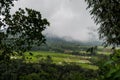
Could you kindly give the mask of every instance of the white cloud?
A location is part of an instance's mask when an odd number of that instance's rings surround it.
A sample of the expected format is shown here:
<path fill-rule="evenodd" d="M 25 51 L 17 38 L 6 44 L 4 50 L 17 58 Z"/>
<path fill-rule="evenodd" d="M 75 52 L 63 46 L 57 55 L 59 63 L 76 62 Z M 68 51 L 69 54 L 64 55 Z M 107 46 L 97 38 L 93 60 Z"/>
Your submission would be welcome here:
<path fill-rule="evenodd" d="M 41 12 L 42 16 L 47 18 L 49 21 L 51 25 L 46 31 L 46 33 L 51 34 L 52 34 L 56 35 L 60 37 L 64 37 L 66 36 L 71 37 L 76 40 L 79 40 L 84 41 L 89 40 L 89 34 L 88 34 L 89 32 L 88 27 L 97 26 L 93 23 L 95 22 L 91 19 L 91 16 L 90 16 L 88 11 L 86 10 L 87 4 L 83 1 L 85 0 L 19 0 L 21 1 L 17 2 L 15 7 L 17 7 L 12 10 L 13 12 L 19 7 L 27 7 L 35 9 Z"/>

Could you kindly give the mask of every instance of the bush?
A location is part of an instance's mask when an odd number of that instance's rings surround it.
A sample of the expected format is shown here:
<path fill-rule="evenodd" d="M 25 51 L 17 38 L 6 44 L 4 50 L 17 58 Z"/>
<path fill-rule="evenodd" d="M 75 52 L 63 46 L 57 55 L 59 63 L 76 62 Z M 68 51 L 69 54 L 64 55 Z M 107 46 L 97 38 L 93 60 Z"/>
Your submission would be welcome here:
<path fill-rule="evenodd" d="M 52 63 L 52 58 L 50 56 L 46 56 L 48 57 L 42 61 L 41 61 L 38 63 L 25 63 L 24 61 L 20 60 L 12 60 L 8 63 L 3 61 L 0 61 L 0 80 L 96 80 L 94 79 L 96 76 L 96 71 L 81 68 L 79 65 L 74 64 L 70 64 L 64 63 L 63 65 L 59 65 Z M 92 75 L 91 73 L 92 71 Z"/>
<path fill-rule="evenodd" d="M 100 67 L 99 75 L 100 75 L 99 79 L 102 80 L 120 80 L 120 50 L 116 50 L 115 53 L 115 54 L 110 55 L 109 61 L 108 59 L 106 62 L 102 62 L 101 60 L 102 64 L 98 67 Z"/>

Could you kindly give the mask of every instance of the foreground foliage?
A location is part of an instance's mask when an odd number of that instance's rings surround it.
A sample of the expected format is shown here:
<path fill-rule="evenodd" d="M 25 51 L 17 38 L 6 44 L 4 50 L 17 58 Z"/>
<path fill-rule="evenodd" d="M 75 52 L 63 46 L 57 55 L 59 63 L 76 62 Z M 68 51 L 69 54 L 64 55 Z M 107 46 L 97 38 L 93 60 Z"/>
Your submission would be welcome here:
<path fill-rule="evenodd" d="M 91 15 L 93 15 L 93 19 L 95 20 L 95 23 L 100 24 L 100 28 L 98 29 L 100 34 L 100 38 L 104 39 L 105 41 L 104 45 L 109 45 L 107 44 L 111 45 L 111 44 L 115 45 L 119 45 L 120 43 L 120 30 L 119 26 L 120 28 L 120 22 L 119 24 L 120 20 L 120 12 L 119 14 L 120 10 L 120 0 L 85 0 L 88 4 L 88 8 L 92 9 L 90 11 Z"/>
<path fill-rule="evenodd" d="M 102 61 L 100 61 L 99 68 L 100 68 L 99 71 L 100 78 L 99 76 L 100 80 L 120 80 L 120 50 L 116 50 L 114 55 L 113 53 L 110 57 L 111 58 L 105 59 Z"/>
<path fill-rule="evenodd" d="M 16 0 L 3 0 L 1 1 L 0 2 L 0 48 L 1 52 L 0 53 L 0 60 L 4 60 L 8 61 L 10 60 L 10 56 L 15 52 L 19 53 L 21 55 L 27 50 L 31 49 L 31 48 L 33 44 L 38 46 L 42 44 L 43 43 L 45 43 L 45 39 L 46 40 L 43 34 L 41 34 L 43 33 L 41 32 L 45 30 L 48 25 L 49 27 L 49 21 L 48 23 L 47 19 L 43 18 L 42 17 L 40 12 L 32 9 L 27 8 L 23 9 L 19 8 L 19 10 L 12 14 L 10 12 L 11 8 L 14 7 L 14 1 Z"/>
<path fill-rule="evenodd" d="M 97 76 L 96 71 L 87 69 L 84 69 L 79 66 L 74 64 L 70 64 L 64 63 L 64 65 L 57 65 L 53 63 L 52 62 L 48 56 L 46 59 L 42 60 L 38 63 L 26 63 L 21 60 L 12 60 L 8 63 L 3 61 L 0 62 L 1 66 L 0 64 L 0 80 L 95 80 L 95 79 Z M 91 73 L 92 71 L 92 75 Z"/>

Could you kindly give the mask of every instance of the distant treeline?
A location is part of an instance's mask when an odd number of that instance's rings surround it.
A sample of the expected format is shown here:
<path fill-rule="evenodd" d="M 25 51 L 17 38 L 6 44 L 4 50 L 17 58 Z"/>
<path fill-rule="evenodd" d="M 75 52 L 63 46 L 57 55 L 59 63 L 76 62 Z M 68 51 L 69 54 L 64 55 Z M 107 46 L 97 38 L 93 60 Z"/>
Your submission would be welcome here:
<path fill-rule="evenodd" d="M 58 37 L 52 38 L 54 37 L 50 38 L 51 37 L 47 38 L 46 44 L 42 44 L 42 45 L 38 47 L 39 46 L 33 46 L 32 50 L 37 50 L 48 51 L 59 52 L 63 53 L 70 52 L 68 53 L 72 52 L 87 51 L 87 49 L 91 48 L 90 47 L 98 45 L 99 47 L 100 43 L 101 42 L 95 42 L 94 44 L 88 43 L 90 42 L 82 43 L 84 42 L 70 41 L 66 41 L 65 39 L 57 38 Z"/>

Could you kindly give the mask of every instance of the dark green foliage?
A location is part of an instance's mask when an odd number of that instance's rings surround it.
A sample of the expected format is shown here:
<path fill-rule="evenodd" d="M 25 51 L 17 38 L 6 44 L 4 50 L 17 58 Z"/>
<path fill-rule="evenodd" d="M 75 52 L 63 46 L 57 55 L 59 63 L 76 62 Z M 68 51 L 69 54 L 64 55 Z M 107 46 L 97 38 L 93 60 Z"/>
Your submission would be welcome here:
<path fill-rule="evenodd" d="M 100 28 L 97 30 L 99 30 L 100 38 L 102 38 L 104 40 L 104 44 L 105 46 L 110 45 L 111 45 L 115 46 L 120 44 L 120 0 L 85 0 L 88 4 L 88 8 L 92 9 L 90 11 L 90 12 L 94 19 L 96 24 L 100 24 Z M 120 80 L 120 51 L 118 50 L 111 55 L 109 59 L 102 59 L 99 64 L 100 64 L 99 66 L 100 74 L 99 72 L 100 76 L 100 80 Z"/>
<path fill-rule="evenodd" d="M 10 14 L 10 8 L 14 6 L 13 2 L 16 0 L 2 0 L 2 1 L 0 0 L 0 48 L 1 52 L 0 53 L 0 57 L 2 57 L 1 60 L 3 57 L 3 60 L 9 60 L 11 55 L 13 55 L 15 51 L 16 52 L 22 55 L 22 53 L 26 51 L 27 50 L 31 49 L 31 48 L 33 44 L 38 46 L 42 44 L 43 43 L 45 43 L 45 39 L 46 40 L 42 33 L 42 31 L 46 29 L 46 26 L 49 26 L 49 22 L 46 20 L 48 19 L 42 18 L 41 13 L 32 9 L 27 9 L 29 8 L 24 9 L 18 8 L 20 9 L 13 14 Z"/>
<path fill-rule="evenodd" d="M 43 60 L 38 63 L 25 63 L 21 61 L 23 60 L 11 60 L 9 63 L 5 62 L 0 62 L 1 66 L 0 64 L 0 80 L 95 80 L 95 79 L 97 76 L 96 71 L 87 69 L 84 69 L 77 65 L 73 64 L 69 64 L 65 63 L 62 65 L 57 65 L 51 62 L 46 61 L 50 58 L 48 56 L 43 62 Z"/>
<path fill-rule="evenodd" d="M 97 54 L 97 46 L 93 46 L 95 47 L 88 48 L 86 52 L 90 52 L 91 55 L 93 55 Z"/>
<path fill-rule="evenodd" d="M 9 14 L 11 7 L 12 6 L 14 6 L 13 2 L 18 0 L 0 0 L 0 15 L 7 16 L 5 15 Z"/>
<path fill-rule="evenodd" d="M 111 44 L 115 45 L 119 45 L 120 43 L 120 0 L 85 0 L 88 4 L 88 8 L 92 9 L 90 10 L 91 16 L 92 14 L 95 21 L 95 23 L 100 24 L 100 28 L 98 29 L 100 34 L 100 38 L 103 38 L 105 41 L 104 45 L 111 45 Z"/>
<path fill-rule="evenodd" d="M 120 80 L 120 50 L 116 50 L 115 53 L 116 54 L 111 54 L 110 58 L 106 59 L 108 58 L 105 58 L 100 61 L 99 62 L 99 69 L 100 67 L 99 72 L 99 77 L 100 75 L 99 79 L 102 80 Z"/>
<path fill-rule="evenodd" d="M 45 39 L 42 33 L 42 31 L 47 27 L 45 26 L 50 24 L 48 22 L 46 19 L 42 18 L 40 12 L 30 9 L 26 8 L 25 10 L 21 9 L 18 9 L 20 10 L 14 13 L 16 14 L 12 15 L 10 16 L 12 17 L 6 18 L 4 19 L 7 25 L 9 25 L 8 29 L 7 30 L 7 36 L 9 36 L 5 39 L 8 41 L 9 39 L 10 43 L 11 41 L 12 47 L 15 49 L 15 47 L 14 48 L 13 46 L 16 46 L 17 49 L 17 45 L 18 47 L 18 49 L 21 50 L 23 49 L 24 50 L 27 46 L 28 50 L 31 46 L 31 44 L 40 45 L 41 43 L 45 43 Z"/>

